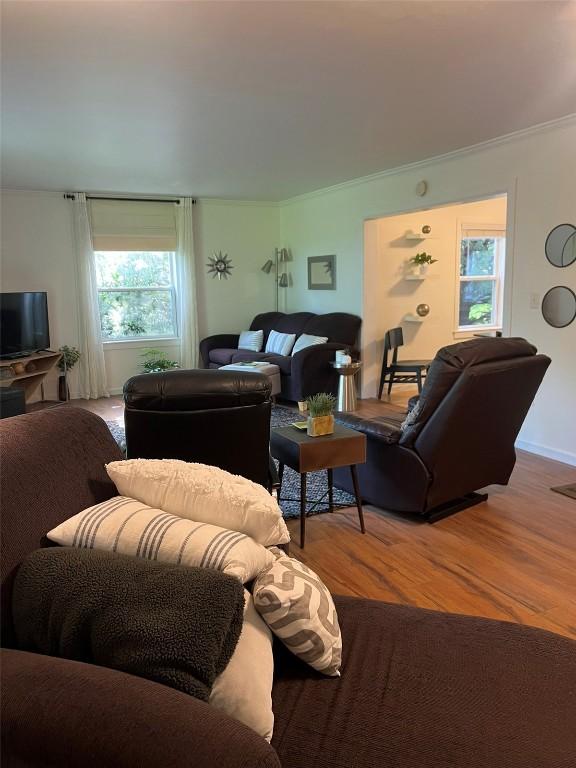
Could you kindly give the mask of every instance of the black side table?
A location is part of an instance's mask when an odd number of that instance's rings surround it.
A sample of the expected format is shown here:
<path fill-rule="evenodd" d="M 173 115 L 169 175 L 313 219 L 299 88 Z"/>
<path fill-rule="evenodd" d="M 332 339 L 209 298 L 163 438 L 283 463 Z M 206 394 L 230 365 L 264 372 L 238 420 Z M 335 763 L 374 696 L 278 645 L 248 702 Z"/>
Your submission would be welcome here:
<path fill-rule="evenodd" d="M 328 476 L 328 488 L 329 510 L 333 511 L 333 485 L 332 470 L 337 467 L 350 466 L 361 530 L 365 534 L 362 505 L 356 469 L 356 465 L 366 461 L 366 436 L 362 433 L 336 424 L 334 434 L 318 437 L 309 437 L 306 432 L 290 426 L 271 429 L 271 455 L 279 462 L 280 487 L 278 493 L 280 499 L 283 473 L 285 464 L 300 474 L 301 485 L 300 490 L 300 547 L 304 548 L 305 540 L 306 508 L 306 476 L 308 472 L 327 470 Z"/>

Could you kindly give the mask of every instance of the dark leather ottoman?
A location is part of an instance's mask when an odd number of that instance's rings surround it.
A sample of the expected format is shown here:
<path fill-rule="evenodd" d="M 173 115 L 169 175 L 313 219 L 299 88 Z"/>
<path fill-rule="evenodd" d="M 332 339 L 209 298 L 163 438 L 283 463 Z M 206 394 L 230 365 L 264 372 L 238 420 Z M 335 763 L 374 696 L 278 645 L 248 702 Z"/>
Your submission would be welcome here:
<path fill-rule="evenodd" d="M 343 635 L 343 657 L 342 678 L 333 679 L 320 676 L 280 648 L 275 648 L 276 676 L 273 693 L 275 724 L 273 742 L 284 768 L 525 768 L 572 768 L 576 763 L 576 727 L 573 719 L 576 700 L 576 658 L 574 641 L 537 629 L 479 618 L 454 615 L 348 597 L 335 598 Z"/>

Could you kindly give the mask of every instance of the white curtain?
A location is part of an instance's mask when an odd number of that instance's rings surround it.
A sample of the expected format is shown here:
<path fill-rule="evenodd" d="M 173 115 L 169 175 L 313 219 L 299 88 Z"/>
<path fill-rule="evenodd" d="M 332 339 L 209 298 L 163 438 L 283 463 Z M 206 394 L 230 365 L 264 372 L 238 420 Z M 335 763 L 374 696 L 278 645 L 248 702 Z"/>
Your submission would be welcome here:
<path fill-rule="evenodd" d="M 106 374 L 103 346 L 101 336 L 95 256 L 93 251 L 86 197 L 84 193 L 76 193 L 73 208 L 77 290 L 79 334 L 79 348 L 81 355 L 78 365 L 79 379 L 79 393 L 81 398 L 92 399 L 109 396 Z"/>
<path fill-rule="evenodd" d="M 198 346 L 196 280 L 194 246 L 193 198 L 182 198 L 179 205 L 175 205 L 177 238 L 176 259 L 177 289 L 177 312 L 180 340 L 180 363 L 182 368 L 194 368 L 197 364 Z"/>

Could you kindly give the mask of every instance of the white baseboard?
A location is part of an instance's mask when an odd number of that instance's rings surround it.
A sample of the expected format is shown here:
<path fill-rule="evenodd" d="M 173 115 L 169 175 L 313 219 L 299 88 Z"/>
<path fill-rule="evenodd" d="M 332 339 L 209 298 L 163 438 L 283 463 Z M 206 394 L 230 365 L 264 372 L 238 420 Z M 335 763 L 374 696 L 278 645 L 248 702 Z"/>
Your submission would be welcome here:
<path fill-rule="evenodd" d="M 566 451 L 554 449 L 549 447 L 521 440 L 517 440 L 515 446 L 519 449 L 561 462 L 569 465 L 576 466 L 576 454 Z"/>
<path fill-rule="evenodd" d="M 122 386 L 120 387 L 115 387 L 109 388 L 109 394 L 112 395 L 119 395 L 123 393 L 123 388 Z"/>

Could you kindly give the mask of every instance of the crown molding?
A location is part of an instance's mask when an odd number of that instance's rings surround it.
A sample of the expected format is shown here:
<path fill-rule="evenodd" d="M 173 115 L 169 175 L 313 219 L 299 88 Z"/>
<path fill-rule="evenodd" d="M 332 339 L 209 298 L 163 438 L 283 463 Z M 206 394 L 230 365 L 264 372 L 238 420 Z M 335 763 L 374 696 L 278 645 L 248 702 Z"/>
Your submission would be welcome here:
<path fill-rule="evenodd" d="M 196 198 L 198 205 L 231 206 L 265 207 L 278 208 L 282 204 L 281 201 L 259 200 L 250 200 L 236 199 L 203 197 L 199 197 Z"/>
<path fill-rule="evenodd" d="M 439 163 L 479 153 L 498 146 L 508 144 L 520 139 L 546 132 L 567 126 L 576 125 L 576 113 L 572 113 L 563 117 L 542 123 L 459 149 L 446 153 L 385 170 L 291 197 L 281 201 L 281 206 L 293 204 L 317 197 L 362 185 L 377 180 L 415 170 L 426 168 Z"/>

